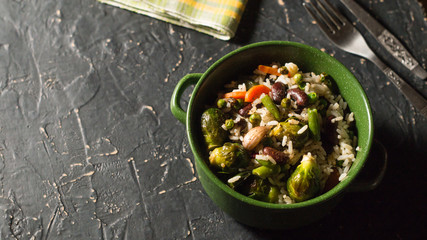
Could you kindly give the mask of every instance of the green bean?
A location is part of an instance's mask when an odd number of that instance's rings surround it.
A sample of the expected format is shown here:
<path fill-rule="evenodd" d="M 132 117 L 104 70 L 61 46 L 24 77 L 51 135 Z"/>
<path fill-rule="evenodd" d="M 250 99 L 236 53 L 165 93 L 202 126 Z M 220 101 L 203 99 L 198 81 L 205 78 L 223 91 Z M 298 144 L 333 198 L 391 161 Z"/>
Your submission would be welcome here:
<path fill-rule="evenodd" d="M 318 116 L 317 109 L 308 109 L 308 125 L 311 132 L 313 136 L 314 140 L 319 141 L 320 139 L 320 130 Z"/>
<path fill-rule="evenodd" d="M 277 107 L 272 100 L 268 95 L 265 95 L 261 100 L 262 103 L 267 109 L 274 117 L 277 121 L 280 121 L 281 117 L 280 118 L 280 113 Z"/>

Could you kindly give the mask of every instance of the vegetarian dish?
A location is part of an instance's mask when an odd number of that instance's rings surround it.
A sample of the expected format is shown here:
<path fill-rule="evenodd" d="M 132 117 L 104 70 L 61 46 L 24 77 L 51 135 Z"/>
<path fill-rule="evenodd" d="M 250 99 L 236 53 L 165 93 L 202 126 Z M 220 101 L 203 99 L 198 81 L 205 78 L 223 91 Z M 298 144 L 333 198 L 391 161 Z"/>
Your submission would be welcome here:
<path fill-rule="evenodd" d="M 328 74 L 303 73 L 295 63 L 278 64 L 274 63 L 270 65 L 259 65 L 250 76 L 243 76 L 224 85 L 224 91 L 219 93 L 214 105 L 207 108 L 201 116 L 201 128 L 209 155 L 209 165 L 213 172 L 231 188 L 240 193 L 254 199 L 274 203 L 289 204 L 308 200 L 328 191 L 345 178 L 356 156 L 357 146 L 356 130 L 354 126 L 354 114 L 347 109 L 347 104 L 341 96 L 332 78 Z"/>

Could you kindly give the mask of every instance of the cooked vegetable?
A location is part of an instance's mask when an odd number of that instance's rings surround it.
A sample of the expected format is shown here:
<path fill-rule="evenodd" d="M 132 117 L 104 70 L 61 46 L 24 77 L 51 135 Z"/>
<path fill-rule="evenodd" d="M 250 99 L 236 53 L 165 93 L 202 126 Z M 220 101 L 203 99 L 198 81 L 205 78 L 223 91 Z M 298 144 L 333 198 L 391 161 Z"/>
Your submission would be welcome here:
<path fill-rule="evenodd" d="M 296 202 L 301 202 L 310 199 L 314 197 L 319 193 L 320 189 L 320 177 L 321 171 L 314 157 L 310 155 L 304 155 L 302 160 L 293 173 L 292 173 L 287 182 L 287 190 L 291 198 Z"/>
<path fill-rule="evenodd" d="M 233 107 L 237 110 L 241 109 L 244 105 L 244 100 L 242 99 L 237 99 L 237 101 L 235 105 Z"/>
<path fill-rule="evenodd" d="M 261 178 L 255 177 L 253 181 L 251 182 L 250 187 L 248 193 L 249 197 L 251 197 L 251 198 L 263 201 L 265 199 L 266 199 L 268 193 L 270 189 L 270 187 L 267 179 L 263 179 Z"/>
<path fill-rule="evenodd" d="M 288 93 L 293 100 L 297 102 L 295 103 L 300 107 L 304 107 L 308 105 L 309 101 L 307 94 L 302 90 L 297 88 L 293 88 L 288 90 Z"/>
<path fill-rule="evenodd" d="M 314 140 L 319 141 L 320 141 L 320 132 L 319 119 L 317 111 L 317 109 L 308 109 L 308 124 L 310 131 L 312 134 Z"/>
<path fill-rule="evenodd" d="M 336 185 L 341 179 L 345 179 L 357 153 L 354 139 L 356 131 L 353 114 L 343 107 L 341 95 L 332 95 L 332 79 L 325 74 L 316 76 L 312 73 L 307 74 L 300 71 L 296 64 L 290 62 L 281 66 L 277 62 L 278 69 L 260 64 L 259 71 L 254 71 L 254 76 L 244 76 L 232 79 L 232 83 L 224 86 L 227 93 L 220 96 L 214 104 L 216 108 L 210 108 L 202 114 L 202 132 L 208 147 L 209 164 L 214 173 L 232 189 L 248 197 L 261 201 L 282 204 L 290 204 L 307 200 L 327 191 Z M 324 170 L 333 169 L 332 174 Z M 242 83 L 247 87 L 242 90 Z M 344 131 L 348 133 L 337 136 Z M 322 82 L 316 82 L 320 77 Z"/>
<path fill-rule="evenodd" d="M 259 70 L 265 73 L 274 75 L 279 76 L 282 74 L 280 73 L 279 73 L 277 68 L 273 68 L 268 66 L 263 65 L 259 65 L 258 67 L 258 71 Z"/>
<path fill-rule="evenodd" d="M 338 92 L 338 87 L 335 82 L 330 75 L 326 74 L 327 73 L 322 73 L 323 76 L 321 78 L 321 82 L 325 83 L 331 91 L 333 94 L 337 94 L 339 91 Z"/>
<path fill-rule="evenodd" d="M 252 102 L 256 99 L 258 98 L 263 94 L 268 94 L 271 90 L 271 89 L 264 85 L 258 85 L 254 86 L 247 91 L 245 97 L 244 96 L 245 102 Z"/>
<path fill-rule="evenodd" d="M 269 183 L 267 179 L 257 178 L 255 178 L 250 185 L 250 187 L 248 193 L 251 198 L 267 202 L 274 203 L 278 201 L 278 199 L 280 192 L 278 188 L 279 187 L 273 186 Z"/>
<path fill-rule="evenodd" d="M 328 142 L 329 143 L 333 145 L 337 145 L 338 143 L 338 134 L 336 130 L 337 130 L 337 124 L 336 122 L 332 122 L 332 118 L 333 120 L 335 116 L 331 115 L 327 117 L 323 123 L 324 134 L 325 138 Z"/>
<path fill-rule="evenodd" d="M 302 81 L 302 74 L 298 73 L 296 73 L 293 77 L 294 80 L 297 85 L 301 85 Z"/>
<path fill-rule="evenodd" d="M 261 116 L 257 113 L 252 114 L 249 118 L 249 121 L 253 124 L 259 124 L 260 120 L 261 122 Z"/>
<path fill-rule="evenodd" d="M 248 90 L 254 86 L 255 86 L 259 84 L 255 82 L 250 80 L 248 80 L 244 82 L 246 89 L 247 90 Z"/>
<path fill-rule="evenodd" d="M 280 73 L 285 75 L 289 73 L 289 72 L 286 66 L 283 66 L 279 68 L 279 71 Z"/>
<path fill-rule="evenodd" d="M 246 181 L 251 175 L 251 171 L 245 171 L 237 174 L 231 178 L 227 180 L 228 185 L 233 189 L 235 189 Z M 230 181 L 231 180 L 233 181 Z"/>
<path fill-rule="evenodd" d="M 224 94 L 224 97 L 227 98 L 243 99 L 245 98 L 246 92 L 247 91 L 235 91 L 233 92 L 229 92 Z"/>
<path fill-rule="evenodd" d="M 300 123 L 296 124 L 292 124 L 288 121 L 284 121 L 286 122 L 281 122 L 272 129 L 269 136 L 273 136 L 280 141 L 282 141 L 284 136 L 286 136 L 288 140 L 292 141 L 294 147 L 299 148 L 301 147 L 308 141 L 309 137 L 309 131 L 305 131 L 300 134 L 298 134 L 299 130 L 303 127 L 304 127 L 304 124 Z"/>
<path fill-rule="evenodd" d="M 265 200 L 267 202 L 274 203 L 278 201 L 279 196 L 280 192 L 278 187 L 274 186 L 270 186 L 270 188 L 267 196 Z"/>
<path fill-rule="evenodd" d="M 228 102 L 224 99 L 219 99 L 217 102 L 217 107 L 221 109 L 226 107 L 227 103 Z"/>
<path fill-rule="evenodd" d="M 266 108 L 274 117 L 277 121 L 280 121 L 281 117 L 280 118 L 280 113 L 277 107 L 271 98 L 267 95 L 265 95 L 261 100 L 261 101 Z"/>
<path fill-rule="evenodd" d="M 290 158 L 284 153 L 283 152 L 271 147 L 264 147 L 263 150 L 263 154 L 270 156 L 275 160 L 277 164 L 282 164 L 286 163 L 286 161 Z"/>
<path fill-rule="evenodd" d="M 280 172 L 280 166 L 276 165 L 274 165 L 270 167 L 266 166 L 261 166 L 256 168 L 252 170 L 252 174 L 257 176 L 263 179 L 264 179 Z"/>
<path fill-rule="evenodd" d="M 330 190 L 339 183 L 339 177 L 340 175 L 337 169 L 335 168 L 334 167 L 333 172 L 331 172 L 326 181 L 325 184 L 324 188 L 322 192 L 326 192 Z"/>
<path fill-rule="evenodd" d="M 328 104 L 327 100 L 323 98 L 319 98 L 319 103 L 317 108 L 319 113 L 320 113 L 323 118 L 326 114 L 327 108 L 328 108 Z"/>
<path fill-rule="evenodd" d="M 201 123 L 202 131 L 204 138 L 209 150 L 211 150 L 217 147 L 222 146 L 227 138 L 227 133 L 221 126 L 225 121 L 225 117 L 223 112 L 217 108 L 208 108 L 202 115 L 201 119 Z"/>
<path fill-rule="evenodd" d="M 307 95 L 309 99 L 309 103 L 312 104 L 316 102 L 317 100 L 318 102 L 318 97 L 317 93 L 313 92 L 312 92 L 308 94 Z"/>
<path fill-rule="evenodd" d="M 238 112 L 241 116 L 246 117 L 247 117 L 247 116 L 249 112 L 252 108 L 252 105 L 251 104 L 247 104 L 247 105 L 240 109 Z"/>
<path fill-rule="evenodd" d="M 211 166 L 225 173 L 233 173 L 237 172 L 238 168 L 246 165 L 250 159 L 248 154 L 243 146 L 237 143 L 233 143 L 227 142 L 222 147 L 218 147 L 213 150 L 210 155 L 209 159 Z"/>
<path fill-rule="evenodd" d="M 264 126 L 259 126 L 251 129 L 245 135 L 242 143 L 245 149 L 250 150 L 254 149 L 261 141 L 263 139 L 270 129 L 270 127 Z"/>
<path fill-rule="evenodd" d="M 288 98 L 283 98 L 281 101 L 281 106 L 286 109 L 290 107 L 291 105 L 291 100 Z"/>
<path fill-rule="evenodd" d="M 229 130 L 233 128 L 234 127 L 234 123 L 233 119 L 227 119 L 224 124 L 226 129 Z"/>
<path fill-rule="evenodd" d="M 280 104 L 282 100 L 282 99 L 286 97 L 286 88 L 285 84 L 284 84 L 280 82 L 277 82 L 273 84 L 271 88 L 270 96 L 272 99 L 276 104 Z"/>

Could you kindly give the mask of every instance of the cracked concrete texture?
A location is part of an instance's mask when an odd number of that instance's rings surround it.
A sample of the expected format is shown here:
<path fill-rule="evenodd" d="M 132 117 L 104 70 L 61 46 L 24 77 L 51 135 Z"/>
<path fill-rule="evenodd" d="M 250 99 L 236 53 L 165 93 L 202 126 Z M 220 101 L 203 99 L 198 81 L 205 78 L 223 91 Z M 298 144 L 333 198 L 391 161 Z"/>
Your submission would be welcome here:
<path fill-rule="evenodd" d="M 0 239 L 264 239 L 281 236 L 282 233 L 260 231 L 240 225 L 215 206 L 203 191 L 197 179 L 192 154 L 186 138 L 185 126 L 170 115 L 169 105 L 170 97 L 177 82 L 187 73 L 204 71 L 213 63 L 228 52 L 248 43 L 276 39 L 302 42 L 322 49 L 344 63 L 357 77 L 366 91 L 374 110 L 377 136 L 395 153 L 386 183 L 377 195 L 361 195 L 367 203 L 377 198 L 377 212 L 386 209 L 380 205 L 386 201 L 381 195 L 390 190 L 397 180 L 413 179 L 398 171 L 399 159 L 408 157 L 419 166 L 427 166 L 421 161 L 427 152 L 422 148 L 427 142 L 427 121 L 419 116 L 375 66 L 356 57 L 342 52 L 325 39 L 302 6 L 286 1 L 254 1 L 249 3 L 235 39 L 225 42 L 212 37 L 93 1 L 22 1 L 6 0 L 0 2 L 0 144 Z M 417 60 L 426 68 L 426 21 L 416 1 L 367 1 L 360 1 L 365 8 L 378 15 L 382 22 L 409 47 Z M 357 199 L 343 204 L 322 222 L 309 226 L 315 230 L 305 231 L 304 236 L 325 231 L 337 236 L 364 228 L 353 220 L 339 222 L 354 209 L 364 211 L 367 204 L 358 205 Z M 423 93 L 427 94 L 427 84 L 418 80 L 397 65 L 392 65 Z M 367 231 L 382 236 L 404 236 L 412 228 L 408 225 L 400 225 L 399 232 L 388 235 L 372 228 Z M 421 192 L 410 202 L 415 206 L 424 199 Z M 382 221 L 382 214 L 369 220 L 369 224 L 378 227 L 375 221 Z M 286 236 L 295 237 L 302 233 L 289 231 Z M 405 170 L 414 171 L 409 165 Z M 416 149 L 408 153 L 407 148 Z M 399 185 L 409 184 L 407 180 Z"/>

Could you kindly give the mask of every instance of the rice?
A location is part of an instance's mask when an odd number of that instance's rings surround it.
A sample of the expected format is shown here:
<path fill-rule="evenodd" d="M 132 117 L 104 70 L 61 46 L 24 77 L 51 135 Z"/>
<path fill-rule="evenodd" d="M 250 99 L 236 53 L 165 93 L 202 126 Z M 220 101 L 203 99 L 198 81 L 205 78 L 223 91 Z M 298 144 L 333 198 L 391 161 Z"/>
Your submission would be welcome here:
<path fill-rule="evenodd" d="M 303 126 L 300 130 L 298 130 L 297 134 L 300 135 L 302 134 L 307 130 L 308 126 L 309 125 L 307 125 Z"/>
<path fill-rule="evenodd" d="M 237 175 L 229 179 L 228 180 L 227 182 L 229 183 L 233 183 L 239 180 L 241 177 L 240 175 Z"/>
<path fill-rule="evenodd" d="M 250 78 L 255 84 L 264 85 L 271 88 L 273 84 L 278 82 L 284 84 L 287 89 L 300 89 L 307 94 L 315 93 L 320 97 L 324 99 L 327 105 L 323 106 L 318 101 L 307 107 L 300 108 L 295 100 L 291 100 L 289 108 L 284 108 L 279 104 L 275 104 L 281 115 L 286 117 L 279 120 L 263 105 L 261 99 L 267 95 L 262 94 L 251 103 L 247 116 L 242 116 L 234 111 L 232 105 L 229 101 L 223 110 L 235 124 L 233 128 L 228 130 L 224 123 L 221 127 L 228 131 L 228 140 L 232 142 L 243 143 L 245 135 L 255 127 L 272 127 L 267 136 L 271 141 L 270 146 L 286 155 L 288 159 L 286 163 L 293 169 L 300 163 L 303 158 L 312 157 L 317 163 L 321 172 L 320 185 L 324 186 L 331 173 L 336 170 L 339 174 L 338 181 L 343 181 L 347 178 L 348 174 L 360 148 L 357 144 L 357 137 L 351 132 L 355 119 L 354 113 L 349 111 L 347 102 L 339 94 L 335 96 L 323 80 L 327 76 L 322 74 L 317 75 L 312 72 L 302 73 L 295 63 L 284 63 L 288 73 L 282 72 L 282 67 L 278 62 L 270 66 L 283 74 L 279 76 L 267 74 L 257 69 L 253 71 L 254 75 Z M 285 123 L 298 128 L 295 136 L 312 136 L 312 131 L 308 124 L 309 116 L 308 108 L 317 108 L 319 115 L 322 110 L 322 117 L 318 122 L 320 126 L 327 120 L 336 127 L 337 142 L 328 150 L 324 148 L 324 139 L 317 140 L 310 137 L 301 144 L 296 137 L 273 135 L 273 130 L 277 128 L 280 130 L 281 124 Z M 239 168 L 240 173 L 250 171 L 262 165 L 262 161 L 267 161 L 273 165 L 284 165 L 263 151 L 265 143 L 261 141 L 252 151 L 251 160 L 247 166 Z M 289 174 L 279 173 L 268 176 L 265 180 L 270 184 L 279 188 L 280 193 L 276 202 L 282 204 L 291 204 L 295 202 L 287 191 L 286 181 Z M 233 81 L 224 87 L 230 91 L 247 91 L 247 85 L 237 81 Z M 299 72 L 303 77 L 304 87 L 297 85 L 293 76 Z M 228 178 L 227 183 L 232 184 L 244 180 L 239 174 Z M 254 114 L 258 114 L 260 118 L 259 122 L 251 122 L 249 116 Z M 290 98 L 289 90 L 285 97 Z"/>

